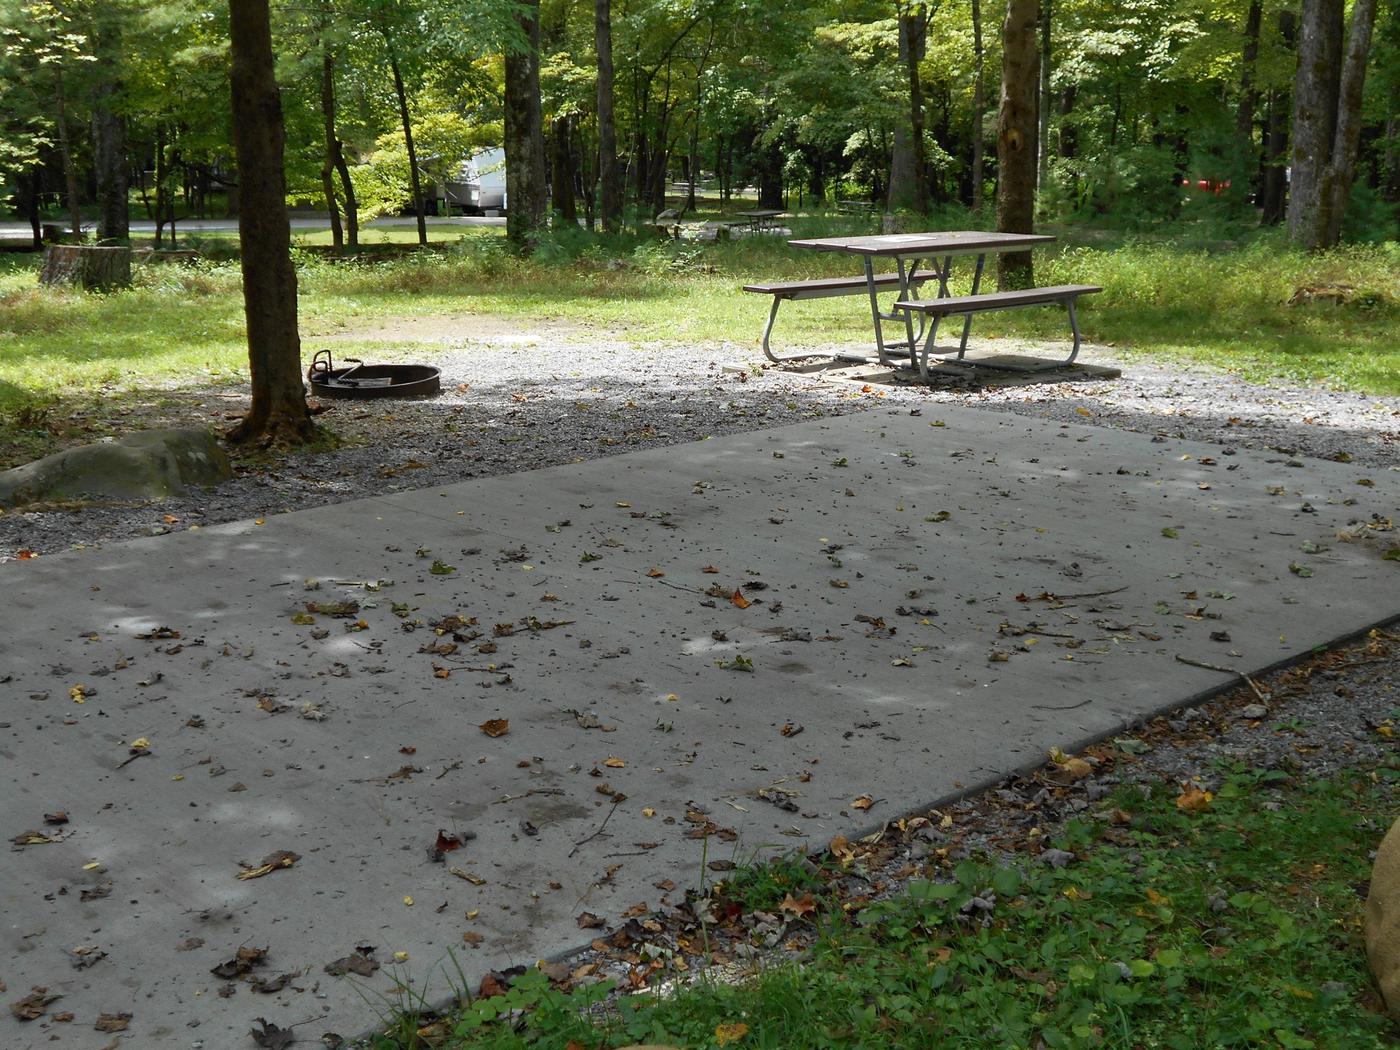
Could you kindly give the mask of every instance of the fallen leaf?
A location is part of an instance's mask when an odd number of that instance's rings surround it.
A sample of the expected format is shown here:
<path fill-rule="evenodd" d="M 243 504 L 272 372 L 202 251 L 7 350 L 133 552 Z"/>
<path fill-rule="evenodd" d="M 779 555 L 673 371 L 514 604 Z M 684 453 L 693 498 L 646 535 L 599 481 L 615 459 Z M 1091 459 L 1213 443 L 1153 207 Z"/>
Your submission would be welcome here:
<path fill-rule="evenodd" d="M 867 811 L 876 803 L 869 795 L 863 795 L 851 801 L 851 807 L 858 810 Z"/>
<path fill-rule="evenodd" d="M 659 569 L 653 567 L 647 571 L 646 575 L 651 578 L 660 578 L 665 576 L 665 573 Z"/>
<path fill-rule="evenodd" d="M 462 934 L 463 942 L 475 948 L 485 941 L 484 935 L 474 931 L 467 931 Z"/>
<path fill-rule="evenodd" d="M 1182 794 L 1176 798 L 1175 803 L 1178 809 L 1187 813 L 1198 813 L 1209 808 L 1214 797 L 1211 792 L 1205 791 L 1191 785 L 1184 785 Z"/>
<path fill-rule="evenodd" d="M 817 905 L 812 895 L 808 894 L 800 898 L 795 898 L 789 892 L 780 905 L 780 911 L 788 913 L 798 918 L 803 918 L 817 911 Z"/>
<path fill-rule="evenodd" d="M 751 606 L 752 602 L 747 599 L 737 586 L 730 598 L 731 603 L 740 609 L 746 609 Z"/>
<path fill-rule="evenodd" d="M 289 1029 L 282 1028 L 260 1017 L 254 1020 L 260 1028 L 251 1029 L 249 1033 L 255 1044 L 263 1050 L 284 1050 L 295 1041 L 294 1033 Z"/>
<path fill-rule="evenodd" d="M 264 857 L 258 866 L 244 869 L 236 876 L 238 880 L 247 880 L 262 877 L 278 869 L 291 867 L 300 859 L 299 855 L 291 851 L 279 850 Z"/>
<path fill-rule="evenodd" d="M 93 1027 L 98 1032 L 113 1033 L 127 1030 L 130 1021 L 133 1015 L 129 1013 L 122 1013 L 110 1014 L 102 1013 Z"/>
<path fill-rule="evenodd" d="M 615 756 L 611 756 L 604 761 L 603 765 L 609 768 L 625 768 L 626 762 L 620 758 Z"/>
<path fill-rule="evenodd" d="M 57 994 L 49 995 L 46 987 L 34 986 L 30 994 L 10 1005 L 10 1010 L 14 1017 L 21 1021 L 27 1021 L 34 1020 L 42 1016 L 47 1010 L 47 1005 L 63 997 Z"/>
<path fill-rule="evenodd" d="M 722 1047 L 732 1042 L 737 1042 L 747 1035 L 749 1027 L 746 1023 L 737 1022 L 718 1025 L 715 1030 L 716 1043 Z"/>
<path fill-rule="evenodd" d="M 254 968 L 265 964 L 268 948 L 244 947 L 238 948 L 234 957 L 212 968 L 209 972 L 220 979 L 230 980 L 248 973 Z"/>
<path fill-rule="evenodd" d="M 702 574 L 719 574 L 721 570 L 711 564 L 701 568 Z"/>
<path fill-rule="evenodd" d="M 509 721 L 506 719 L 490 719 L 482 723 L 478 726 L 484 734 L 492 738 L 497 738 L 507 734 L 509 731 Z"/>
<path fill-rule="evenodd" d="M 604 920 L 600 917 L 590 912 L 581 912 L 575 919 L 579 928 L 586 929 L 596 929 L 603 928 L 605 924 Z"/>

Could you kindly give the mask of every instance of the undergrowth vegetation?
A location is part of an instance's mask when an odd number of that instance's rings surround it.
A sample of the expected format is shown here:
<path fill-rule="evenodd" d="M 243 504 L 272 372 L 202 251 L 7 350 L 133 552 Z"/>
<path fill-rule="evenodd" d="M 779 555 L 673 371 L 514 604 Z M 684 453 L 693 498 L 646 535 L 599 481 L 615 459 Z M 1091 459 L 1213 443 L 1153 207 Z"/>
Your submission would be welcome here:
<path fill-rule="evenodd" d="M 696 1050 L 727 1046 L 742 1050 L 989 1048 L 1245 1048 L 1365 1050 L 1393 1045 L 1398 1029 L 1382 1015 L 1366 966 L 1360 919 L 1370 852 L 1395 814 L 1397 769 L 1355 770 L 1298 784 L 1280 772 L 1234 768 L 1215 797 L 1181 796 L 1169 785 L 1147 792 L 1128 787 L 1056 835 L 1053 845 L 1079 858 L 1061 869 L 1030 858 L 998 863 L 988 859 L 940 864 L 937 878 L 914 882 L 898 896 L 855 907 L 819 887 L 810 897 L 816 940 L 799 961 L 775 960 L 750 980 L 730 984 L 702 976 L 674 995 L 650 991 L 606 1001 L 607 984 L 558 991 L 540 969 L 527 972 L 502 994 L 469 1000 L 456 1015 L 435 1022 L 404 1012 L 375 1050 L 444 1047 L 460 1050 L 593 1050 L 647 1042 Z M 749 907 L 774 907 L 778 891 L 812 893 L 813 877 L 796 875 L 791 863 L 775 872 L 739 870 L 728 898 Z"/>

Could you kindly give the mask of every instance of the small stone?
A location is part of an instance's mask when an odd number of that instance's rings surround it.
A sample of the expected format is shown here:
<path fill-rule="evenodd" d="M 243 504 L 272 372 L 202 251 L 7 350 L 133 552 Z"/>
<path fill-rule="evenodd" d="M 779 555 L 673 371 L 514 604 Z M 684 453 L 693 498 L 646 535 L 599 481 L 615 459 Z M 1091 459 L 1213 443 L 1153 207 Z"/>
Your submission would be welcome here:
<path fill-rule="evenodd" d="M 1240 709 L 1239 715 L 1241 719 L 1250 720 L 1258 720 L 1268 716 L 1268 708 L 1262 704 L 1256 703 L 1247 705 Z"/>
<path fill-rule="evenodd" d="M 1068 851 L 1053 848 L 1043 851 L 1040 855 L 1042 861 L 1054 868 L 1063 869 L 1076 860 L 1076 855 Z"/>

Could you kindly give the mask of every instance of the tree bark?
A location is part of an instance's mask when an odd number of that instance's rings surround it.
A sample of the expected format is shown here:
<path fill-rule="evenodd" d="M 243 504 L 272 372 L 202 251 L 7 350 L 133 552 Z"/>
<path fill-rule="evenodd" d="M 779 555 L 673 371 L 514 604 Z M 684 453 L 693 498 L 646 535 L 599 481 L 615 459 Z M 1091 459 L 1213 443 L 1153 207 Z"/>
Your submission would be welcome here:
<path fill-rule="evenodd" d="M 577 226 L 577 210 L 574 189 L 574 178 L 571 145 L 571 118 L 567 116 L 557 116 L 552 123 L 551 146 L 551 177 L 553 208 L 558 218 L 565 226 Z"/>
<path fill-rule="evenodd" d="M 65 193 L 70 215 L 71 231 L 76 240 L 82 238 L 79 184 L 72 152 L 68 123 L 64 83 L 61 69 L 56 65 L 54 69 L 55 98 L 57 109 L 56 128 L 61 161 L 65 182 Z"/>
<path fill-rule="evenodd" d="M 1361 131 L 1363 94 L 1372 36 L 1377 10 L 1377 0 L 1356 0 L 1352 9 L 1352 19 L 1339 86 L 1338 111 L 1330 160 L 1324 171 L 1321 186 L 1324 218 L 1321 247 L 1332 247 L 1340 242 L 1341 226 L 1355 173 Z"/>
<path fill-rule="evenodd" d="M 616 130 L 614 116 L 614 77 L 611 35 L 610 0 L 595 0 L 595 47 L 597 55 L 597 117 L 599 144 L 598 163 L 600 208 L 602 225 L 606 232 L 615 233 L 621 228 L 622 196 L 616 148 Z"/>
<path fill-rule="evenodd" d="M 41 170 L 37 164 L 28 172 L 28 179 L 21 177 L 17 180 L 20 198 L 20 209 L 31 226 L 32 246 L 35 250 L 41 249 L 43 245 L 42 226 L 40 209 L 41 187 Z"/>
<path fill-rule="evenodd" d="M 424 203 L 408 104 L 406 90 L 394 44 L 387 28 L 381 26 L 381 34 L 386 43 L 402 127 L 404 134 L 409 167 L 410 181 L 415 211 L 419 245 L 425 247 L 428 243 Z"/>
<path fill-rule="evenodd" d="M 972 122 L 971 197 L 973 214 L 980 216 L 984 202 L 984 152 L 985 148 L 984 111 L 986 107 L 984 66 L 985 62 L 985 52 L 982 36 L 981 7 L 980 0 L 971 0 L 974 56 L 974 81 Z"/>
<path fill-rule="evenodd" d="M 1255 112 L 1258 102 L 1258 92 L 1255 86 L 1256 67 L 1259 49 L 1262 8 L 1261 0 L 1251 0 L 1247 14 L 1243 34 L 1242 64 L 1240 98 L 1236 124 L 1236 134 L 1240 141 L 1242 150 L 1247 157 L 1252 145 Z"/>
<path fill-rule="evenodd" d="M 1041 0 L 1040 25 L 1039 89 L 1037 97 L 1037 152 L 1038 156 L 1037 187 L 1043 187 L 1047 179 L 1050 153 L 1049 136 L 1051 103 L 1052 19 L 1052 0 Z"/>
<path fill-rule="evenodd" d="M 1037 0 L 1009 0 L 1003 28 L 1003 68 L 997 132 L 998 148 L 997 229 L 1002 232 L 1029 233 L 1033 231 L 1036 166 L 1036 98 L 1038 90 L 1036 32 L 1038 9 Z M 997 254 L 999 286 L 1004 289 L 1033 285 L 1033 265 L 1031 252 Z"/>
<path fill-rule="evenodd" d="M 1261 221 L 1268 226 L 1282 223 L 1286 217 L 1286 184 L 1285 170 L 1288 160 L 1288 116 L 1291 105 L 1291 97 L 1288 91 L 1280 89 L 1270 91 L 1266 135 L 1264 169 L 1261 190 Z M 1296 16 L 1290 9 L 1278 13 L 1278 27 L 1281 40 L 1285 47 L 1291 49 L 1295 46 L 1296 30 Z"/>
<path fill-rule="evenodd" d="M 918 69 L 922 56 L 924 37 L 922 27 L 923 15 L 910 10 L 910 5 L 900 1 L 897 5 L 898 58 L 908 77 L 908 119 L 896 122 L 891 157 L 887 207 L 889 211 L 911 210 L 921 213 L 927 211 L 926 154 L 923 138 L 923 110 L 922 87 Z"/>
<path fill-rule="evenodd" d="M 539 0 L 528 0 L 517 5 L 515 17 L 526 40 L 526 47 L 519 51 L 508 51 L 505 57 L 505 100 L 504 142 L 507 170 L 507 236 L 515 244 L 528 249 L 546 220 L 546 171 L 539 78 L 540 31 Z"/>
<path fill-rule="evenodd" d="M 119 87 L 115 80 L 116 58 L 120 51 L 119 40 L 112 40 L 114 30 L 103 22 L 97 34 L 95 49 L 103 61 L 103 70 L 94 95 L 93 130 L 94 163 L 99 209 L 98 239 L 107 242 L 129 243 L 129 192 L 126 162 L 126 131 L 124 118 L 114 111 L 114 100 Z"/>
<path fill-rule="evenodd" d="M 290 228 L 285 204 L 284 127 L 271 42 L 268 0 L 229 0 L 232 124 L 239 184 L 242 190 L 239 223 L 244 297 L 251 379 L 252 403 L 248 414 L 227 436 L 234 442 L 303 443 L 317 432 L 307 408 L 301 372 L 297 311 L 297 281 L 290 255 Z"/>
<path fill-rule="evenodd" d="M 1295 83 L 1292 157 L 1288 212 L 1289 236 L 1295 243 L 1312 250 L 1323 246 L 1326 223 L 1322 187 L 1322 175 L 1329 161 L 1335 134 L 1340 83 L 1344 21 L 1344 0 L 1304 0 L 1300 28 L 1297 77 Z"/>
<path fill-rule="evenodd" d="M 87 290 L 108 291 L 129 286 L 131 282 L 131 250 L 129 246 L 55 245 L 46 247 L 39 282 L 44 286 L 75 285 Z"/>
<path fill-rule="evenodd" d="M 321 171 L 322 186 L 330 221 L 334 250 L 341 251 L 344 245 L 344 234 L 334 184 L 333 171 L 339 146 L 335 124 L 334 57 L 322 39 L 322 71 L 320 99 L 323 121 L 325 151 Z"/>

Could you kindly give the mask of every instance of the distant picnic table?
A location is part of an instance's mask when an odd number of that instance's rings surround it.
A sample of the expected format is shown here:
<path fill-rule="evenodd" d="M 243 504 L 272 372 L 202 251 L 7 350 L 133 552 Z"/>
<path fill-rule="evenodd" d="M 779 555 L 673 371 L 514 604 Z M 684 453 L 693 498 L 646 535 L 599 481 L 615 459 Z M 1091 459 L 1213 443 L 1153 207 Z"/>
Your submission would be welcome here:
<path fill-rule="evenodd" d="M 776 364 L 811 355 L 776 356 L 770 349 L 770 338 L 781 302 L 866 293 L 869 298 L 878 363 L 885 367 L 915 369 L 923 382 L 930 379 L 929 363 L 956 351 L 955 361 L 1021 369 L 1062 367 L 1075 361 L 1082 342 L 1075 309 L 1077 297 L 1102 290 L 1094 285 L 1064 285 L 980 294 L 981 281 L 989 254 L 1024 251 L 1055 239 L 1048 235 L 969 231 L 945 231 L 790 240 L 789 245 L 806 250 L 852 255 L 861 259 L 863 273 L 859 276 L 745 285 L 744 290 L 774 297 L 763 339 L 764 354 Z M 1065 360 L 1032 366 L 966 362 L 967 343 L 974 313 L 1047 304 L 1065 305 L 1073 336 L 1073 348 Z M 948 286 L 955 256 L 976 256 L 971 295 L 953 297 Z M 936 339 L 940 319 L 951 316 L 964 317 L 962 335 L 956 348 L 937 348 Z M 935 298 L 919 298 L 920 288 L 929 281 L 937 281 L 938 292 Z M 893 260 L 895 271 L 876 273 L 876 259 Z M 895 299 L 889 310 L 880 308 L 880 293 L 894 293 Z M 899 326 L 893 338 L 887 338 L 886 323 Z M 866 356 L 842 354 L 843 359 L 867 360 Z"/>
<path fill-rule="evenodd" d="M 750 209 L 736 212 L 735 214 L 746 221 L 750 232 L 755 233 L 776 229 L 776 219 L 785 214 L 783 210 L 769 209 Z"/>

